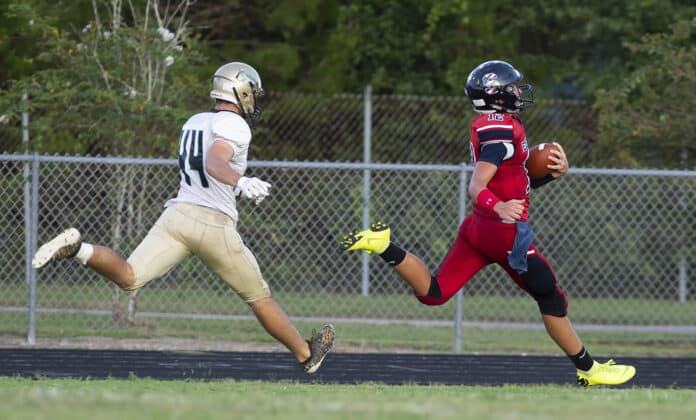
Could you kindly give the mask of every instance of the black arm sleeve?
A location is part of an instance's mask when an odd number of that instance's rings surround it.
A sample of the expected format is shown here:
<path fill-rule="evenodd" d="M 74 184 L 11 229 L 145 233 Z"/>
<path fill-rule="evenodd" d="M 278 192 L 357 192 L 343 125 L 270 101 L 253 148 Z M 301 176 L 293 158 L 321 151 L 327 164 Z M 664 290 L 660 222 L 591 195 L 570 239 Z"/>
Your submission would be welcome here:
<path fill-rule="evenodd" d="M 542 178 L 537 179 L 535 180 L 531 180 L 530 184 L 532 189 L 535 189 L 540 187 L 554 180 L 555 178 L 550 174 L 548 174 Z"/>
<path fill-rule="evenodd" d="M 480 155 L 478 160 L 488 162 L 493 164 L 499 166 L 501 162 L 505 159 L 507 153 L 507 149 L 504 144 L 499 142 L 500 143 L 482 144 L 481 149 Z"/>

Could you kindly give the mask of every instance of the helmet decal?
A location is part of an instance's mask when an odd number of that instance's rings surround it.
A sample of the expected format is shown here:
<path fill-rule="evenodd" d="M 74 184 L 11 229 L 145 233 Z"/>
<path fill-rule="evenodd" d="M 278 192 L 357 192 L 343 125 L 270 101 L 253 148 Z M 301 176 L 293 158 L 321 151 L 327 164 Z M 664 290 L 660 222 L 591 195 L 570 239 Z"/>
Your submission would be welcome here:
<path fill-rule="evenodd" d="M 498 75 L 495 73 L 488 73 L 482 76 L 482 84 L 487 87 L 494 86 L 498 86 L 499 84 L 498 80 Z"/>

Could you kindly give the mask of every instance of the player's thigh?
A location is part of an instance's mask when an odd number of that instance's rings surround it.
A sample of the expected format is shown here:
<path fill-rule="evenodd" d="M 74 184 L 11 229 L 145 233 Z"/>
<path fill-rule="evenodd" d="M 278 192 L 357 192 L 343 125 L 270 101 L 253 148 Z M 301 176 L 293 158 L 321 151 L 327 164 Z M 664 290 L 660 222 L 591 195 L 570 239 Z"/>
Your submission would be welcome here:
<path fill-rule="evenodd" d="M 490 262 L 480 251 L 471 244 L 467 237 L 468 233 L 467 227 L 463 226 L 452 246 L 443 260 L 437 272 L 436 278 L 443 296 L 450 297 L 466 284 L 473 276 Z"/>
<path fill-rule="evenodd" d="M 151 280 L 163 276 L 175 265 L 191 254 L 188 247 L 179 239 L 182 235 L 176 230 L 183 226 L 191 225 L 180 219 L 180 214 L 167 209 L 129 257 L 127 261 L 133 269 L 135 280 L 132 290 L 141 287 Z"/>
<path fill-rule="evenodd" d="M 234 225 L 230 224 L 226 226 L 208 226 L 196 253 L 207 266 L 229 284 L 238 295 L 247 302 L 255 301 L 270 296 L 270 290 L 262 275 L 256 259 L 253 254 L 244 244 Z"/>
<path fill-rule="evenodd" d="M 502 263 L 507 261 L 514 244 L 517 233 L 517 228 L 515 223 L 504 223 L 496 221 L 479 219 L 472 230 L 472 241 L 480 251 L 484 255 L 492 262 L 497 262 Z"/>

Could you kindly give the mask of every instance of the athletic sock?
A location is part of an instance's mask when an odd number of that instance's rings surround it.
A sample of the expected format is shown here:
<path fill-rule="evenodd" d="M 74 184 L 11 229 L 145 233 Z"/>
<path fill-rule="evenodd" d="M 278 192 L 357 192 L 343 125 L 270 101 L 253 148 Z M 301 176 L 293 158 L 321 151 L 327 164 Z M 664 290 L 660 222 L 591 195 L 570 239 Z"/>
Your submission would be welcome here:
<path fill-rule="evenodd" d="M 84 265 L 86 265 L 88 260 L 90 259 L 93 254 L 94 250 L 93 245 L 83 242 L 74 257 L 80 261 Z"/>
<path fill-rule="evenodd" d="M 574 355 L 570 355 L 568 356 L 575 365 L 577 369 L 585 371 L 589 371 L 593 365 L 594 361 L 593 359 L 583 346 L 578 354 Z"/>
<path fill-rule="evenodd" d="M 405 259 L 406 255 L 406 251 L 394 243 L 390 243 L 386 249 L 383 253 L 378 255 L 391 266 L 395 266 L 401 263 Z"/>

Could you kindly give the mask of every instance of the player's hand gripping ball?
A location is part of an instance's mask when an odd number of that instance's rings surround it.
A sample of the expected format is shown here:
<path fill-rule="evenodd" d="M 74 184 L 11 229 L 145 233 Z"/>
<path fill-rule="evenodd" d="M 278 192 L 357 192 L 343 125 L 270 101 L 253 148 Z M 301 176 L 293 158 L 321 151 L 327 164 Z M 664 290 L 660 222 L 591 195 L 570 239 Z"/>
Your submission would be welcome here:
<path fill-rule="evenodd" d="M 551 170 L 546 166 L 554 163 L 548 158 L 551 154 L 551 150 L 558 149 L 558 146 L 551 143 L 541 143 L 531 148 L 526 163 L 528 175 L 530 179 L 540 179 L 551 173 Z"/>

